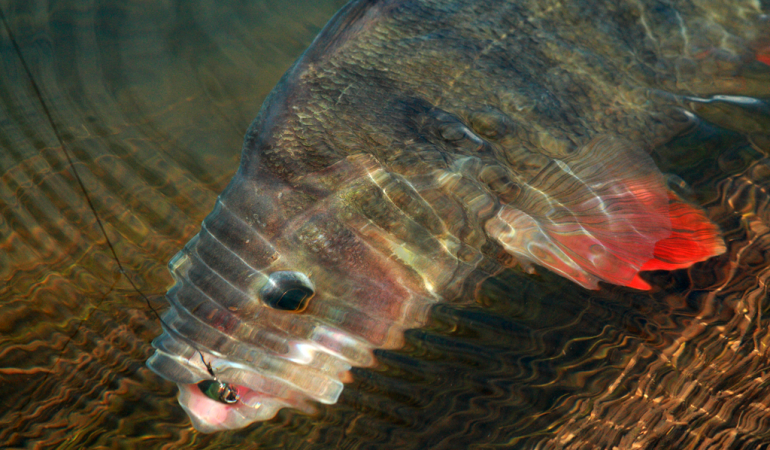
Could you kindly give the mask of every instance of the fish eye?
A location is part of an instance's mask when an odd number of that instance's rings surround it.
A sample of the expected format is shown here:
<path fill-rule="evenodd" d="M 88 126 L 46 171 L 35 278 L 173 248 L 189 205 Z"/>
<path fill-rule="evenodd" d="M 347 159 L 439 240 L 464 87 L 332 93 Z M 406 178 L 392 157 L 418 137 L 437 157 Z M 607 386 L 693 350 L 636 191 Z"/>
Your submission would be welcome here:
<path fill-rule="evenodd" d="M 279 271 L 270 274 L 268 281 L 265 286 L 261 289 L 259 295 L 262 301 L 269 306 L 275 309 L 286 311 L 300 312 L 305 309 L 309 300 L 314 295 L 314 286 L 308 277 L 304 273 L 289 271 Z"/>
<path fill-rule="evenodd" d="M 226 404 L 233 404 L 238 402 L 239 398 L 237 390 L 227 383 L 223 383 L 216 380 L 203 380 L 197 384 L 198 387 L 204 395 L 213 400 Z"/>

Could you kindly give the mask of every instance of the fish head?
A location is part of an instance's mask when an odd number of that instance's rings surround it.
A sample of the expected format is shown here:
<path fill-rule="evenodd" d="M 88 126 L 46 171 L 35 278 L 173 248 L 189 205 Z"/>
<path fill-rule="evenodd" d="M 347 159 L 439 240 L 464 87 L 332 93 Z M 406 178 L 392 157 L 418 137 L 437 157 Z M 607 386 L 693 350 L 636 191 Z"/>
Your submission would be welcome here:
<path fill-rule="evenodd" d="M 250 174 L 246 163 L 219 199 L 198 233 L 168 265 L 177 283 L 166 294 L 171 307 L 163 316 L 164 333 L 153 342 L 157 352 L 147 361 L 150 369 L 179 385 L 179 401 L 198 430 L 205 432 L 241 428 L 253 422 L 267 420 L 285 406 L 312 413 L 314 402 L 335 404 L 352 367 L 369 367 L 375 363 L 373 348 L 400 348 L 405 329 L 418 327 L 426 321 L 428 310 L 457 273 L 458 260 L 434 237 L 394 205 L 409 200 L 411 186 L 385 172 L 375 158 L 362 156 L 345 158 L 329 166 L 289 181 L 260 169 Z"/>

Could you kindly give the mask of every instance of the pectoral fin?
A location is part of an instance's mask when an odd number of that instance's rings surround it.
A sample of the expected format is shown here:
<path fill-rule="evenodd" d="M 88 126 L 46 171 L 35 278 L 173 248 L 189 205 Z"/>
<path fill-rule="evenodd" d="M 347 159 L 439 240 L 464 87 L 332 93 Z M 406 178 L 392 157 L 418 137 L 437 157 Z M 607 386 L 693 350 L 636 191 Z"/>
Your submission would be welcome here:
<path fill-rule="evenodd" d="M 548 268 L 587 288 L 597 289 L 599 281 L 645 290 L 651 287 L 637 275 L 646 270 L 672 270 L 686 267 L 724 252 L 725 248 L 718 229 L 699 208 L 685 203 L 666 187 L 664 178 L 647 154 L 620 140 L 604 137 L 595 140 L 574 154 L 561 160 L 555 160 L 536 177 L 524 184 L 523 192 L 514 203 L 503 205 L 498 214 L 486 223 L 486 231 L 501 243 L 507 251 L 524 262 L 531 262 Z"/>

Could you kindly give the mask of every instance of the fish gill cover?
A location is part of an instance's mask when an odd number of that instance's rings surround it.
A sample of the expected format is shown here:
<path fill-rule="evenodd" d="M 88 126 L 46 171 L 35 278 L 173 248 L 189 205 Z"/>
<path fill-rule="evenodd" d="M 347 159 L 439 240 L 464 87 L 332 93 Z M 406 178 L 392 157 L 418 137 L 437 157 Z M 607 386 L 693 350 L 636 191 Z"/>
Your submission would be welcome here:
<path fill-rule="evenodd" d="M 269 96 L 246 135 L 240 168 L 200 231 L 169 265 L 177 284 L 166 295 L 172 306 L 164 316 L 165 332 L 154 343 L 156 354 L 147 362 L 156 373 L 180 385 L 180 402 L 200 432 L 236 428 L 273 417 L 284 406 L 313 412 L 312 402 L 336 403 L 352 368 L 374 365 L 372 350 L 400 348 L 405 330 L 425 325 L 431 304 L 456 299 L 469 277 L 495 276 L 514 264 L 531 272 L 548 269 L 587 289 L 601 289 L 600 282 L 644 290 L 655 289 L 643 271 L 682 269 L 726 252 L 719 230 L 702 209 L 675 193 L 649 154 L 687 130 L 692 116 L 687 105 L 723 96 L 762 93 L 762 83 L 719 82 L 735 68 L 721 65 L 719 49 L 726 36 L 745 45 L 735 58 L 746 60 L 750 43 L 760 40 L 758 17 L 748 26 L 736 27 L 729 16 L 712 15 L 698 5 L 683 3 L 675 11 L 661 12 L 656 2 L 600 2 L 579 13 L 575 3 L 455 1 L 354 1 L 337 14 Z M 694 33 L 690 41 L 674 42 L 683 32 L 719 27 L 722 34 Z M 703 53 L 685 73 L 680 66 L 680 53 Z"/>

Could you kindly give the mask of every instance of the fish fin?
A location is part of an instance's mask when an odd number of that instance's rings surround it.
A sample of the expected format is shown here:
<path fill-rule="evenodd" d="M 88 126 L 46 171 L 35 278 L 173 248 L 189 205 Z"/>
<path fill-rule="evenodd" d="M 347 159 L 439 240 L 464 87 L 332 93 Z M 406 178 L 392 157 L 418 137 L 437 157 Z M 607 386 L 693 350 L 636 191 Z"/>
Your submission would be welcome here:
<path fill-rule="evenodd" d="M 596 139 L 574 154 L 560 160 L 555 160 L 536 177 L 528 181 L 514 203 L 505 205 L 486 224 L 486 231 L 501 243 L 507 251 L 520 259 L 546 267 L 589 289 L 598 289 L 598 281 L 645 290 L 651 286 L 638 276 L 640 271 L 661 269 L 670 270 L 686 267 L 725 251 L 716 226 L 712 224 L 702 211 L 682 201 L 666 187 L 664 178 L 647 154 L 627 142 L 609 136 Z"/>
<path fill-rule="evenodd" d="M 759 62 L 768 66 L 770 66 L 770 45 L 766 45 L 757 49 L 755 53 L 755 59 Z"/>
<path fill-rule="evenodd" d="M 650 290 L 651 288 L 652 287 L 637 274 L 633 279 L 632 281 L 625 285 L 628 287 L 640 290 Z"/>
<path fill-rule="evenodd" d="M 682 201 L 673 192 L 669 192 L 669 214 L 671 222 L 671 235 L 657 242 L 654 249 L 653 258 L 648 261 L 641 267 L 639 271 L 660 270 L 674 270 L 688 267 L 695 263 L 700 262 L 723 253 L 726 249 L 717 227 L 705 215 L 701 210 Z"/>

